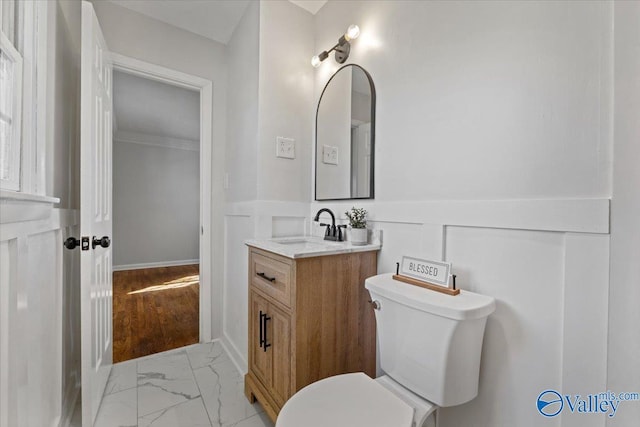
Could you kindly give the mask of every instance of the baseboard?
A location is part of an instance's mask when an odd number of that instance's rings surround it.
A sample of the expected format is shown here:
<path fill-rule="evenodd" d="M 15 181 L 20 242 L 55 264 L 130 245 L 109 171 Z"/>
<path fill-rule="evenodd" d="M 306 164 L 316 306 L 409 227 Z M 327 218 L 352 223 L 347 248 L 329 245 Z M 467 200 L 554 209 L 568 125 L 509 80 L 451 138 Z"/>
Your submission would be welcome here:
<path fill-rule="evenodd" d="M 246 374 L 248 372 L 248 368 L 247 363 L 245 359 L 238 350 L 236 346 L 231 342 L 224 333 L 222 338 L 218 339 L 236 367 L 242 375 Z"/>
<path fill-rule="evenodd" d="M 147 263 L 134 264 L 116 265 L 113 266 L 113 271 L 118 271 L 131 270 L 151 268 L 166 267 L 179 266 L 186 265 L 199 264 L 201 260 L 197 259 L 192 259 L 190 260 L 168 261 L 161 262 Z"/>
<path fill-rule="evenodd" d="M 74 414 L 76 406 L 79 402 L 78 396 L 79 398 L 80 387 L 74 384 L 74 386 L 70 387 L 65 394 L 65 399 L 62 405 L 62 412 L 59 424 L 57 425 L 60 427 L 70 427 L 72 418 Z"/>

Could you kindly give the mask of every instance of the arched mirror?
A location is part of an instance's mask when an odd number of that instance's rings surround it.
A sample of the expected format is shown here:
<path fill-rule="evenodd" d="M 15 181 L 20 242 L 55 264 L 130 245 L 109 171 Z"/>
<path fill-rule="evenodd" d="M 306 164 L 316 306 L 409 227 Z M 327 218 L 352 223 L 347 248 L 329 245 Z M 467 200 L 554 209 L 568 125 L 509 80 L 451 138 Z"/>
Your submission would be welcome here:
<path fill-rule="evenodd" d="M 319 100 L 316 117 L 316 143 L 315 200 L 374 199 L 374 151 L 375 117 L 375 88 L 371 77 L 367 71 L 355 64 L 349 64 L 339 69 L 328 81 Z"/>

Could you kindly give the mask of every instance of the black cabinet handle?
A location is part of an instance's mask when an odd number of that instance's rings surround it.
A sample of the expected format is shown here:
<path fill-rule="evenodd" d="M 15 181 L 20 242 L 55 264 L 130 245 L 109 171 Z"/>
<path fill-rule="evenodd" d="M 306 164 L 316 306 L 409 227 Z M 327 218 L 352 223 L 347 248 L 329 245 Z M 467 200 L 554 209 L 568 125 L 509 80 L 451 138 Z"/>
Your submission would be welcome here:
<path fill-rule="evenodd" d="M 259 336 L 260 342 L 260 347 L 262 348 L 264 344 L 264 332 L 263 317 L 265 316 L 261 310 L 259 313 L 259 324 L 260 338 Z"/>
<path fill-rule="evenodd" d="M 267 350 L 267 348 L 271 346 L 271 344 L 267 342 L 268 333 L 267 332 L 267 321 L 271 320 L 271 316 L 270 318 L 265 312 L 263 319 L 264 325 L 264 338 L 263 349 L 265 353 Z"/>
<path fill-rule="evenodd" d="M 276 278 L 274 277 L 269 277 L 263 272 L 258 272 L 257 275 L 269 281 L 274 282 L 276 281 Z"/>
<path fill-rule="evenodd" d="M 108 236 L 103 236 L 102 238 L 98 238 L 95 236 L 93 236 L 92 241 L 92 248 L 95 250 L 96 246 L 100 246 L 103 248 L 108 248 L 110 245 L 110 240 Z"/>

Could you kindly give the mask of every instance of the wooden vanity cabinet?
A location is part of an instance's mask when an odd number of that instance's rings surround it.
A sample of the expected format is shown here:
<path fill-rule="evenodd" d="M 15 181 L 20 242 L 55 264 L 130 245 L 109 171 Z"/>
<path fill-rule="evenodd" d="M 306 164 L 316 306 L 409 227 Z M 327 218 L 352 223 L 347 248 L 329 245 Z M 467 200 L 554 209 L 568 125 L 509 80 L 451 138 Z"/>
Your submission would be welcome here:
<path fill-rule="evenodd" d="M 274 422 L 282 406 L 294 393 L 310 383 L 334 375 L 353 372 L 364 372 L 374 379 L 376 368 L 376 347 L 375 318 L 364 283 L 365 279 L 377 273 L 377 251 L 372 251 L 293 259 L 249 246 L 249 370 L 245 377 L 245 394 L 252 403 L 257 399 Z"/>

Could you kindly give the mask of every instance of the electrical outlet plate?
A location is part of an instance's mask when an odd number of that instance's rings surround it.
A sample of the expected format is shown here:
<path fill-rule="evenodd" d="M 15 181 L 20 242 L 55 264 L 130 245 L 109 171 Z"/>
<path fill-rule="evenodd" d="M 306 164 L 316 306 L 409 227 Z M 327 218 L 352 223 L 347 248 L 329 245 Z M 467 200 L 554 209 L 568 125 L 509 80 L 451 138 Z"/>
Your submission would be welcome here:
<path fill-rule="evenodd" d="M 323 145 L 323 163 L 327 164 L 338 165 L 338 147 L 333 146 Z"/>
<path fill-rule="evenodd" d="M 291 159 L 295 159 L 295 140 L 291 138 L 277 137 L 276 140 L 276 157 Z"/>

